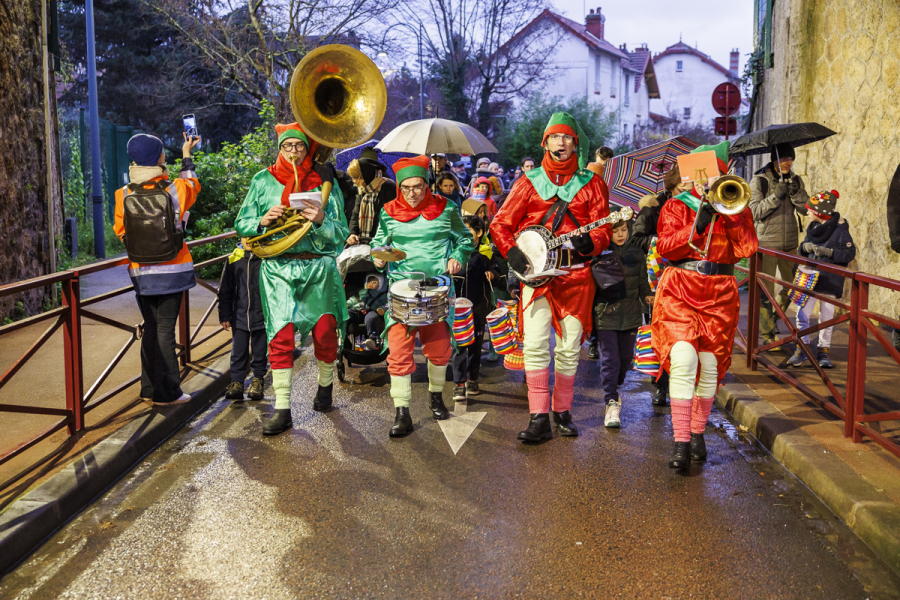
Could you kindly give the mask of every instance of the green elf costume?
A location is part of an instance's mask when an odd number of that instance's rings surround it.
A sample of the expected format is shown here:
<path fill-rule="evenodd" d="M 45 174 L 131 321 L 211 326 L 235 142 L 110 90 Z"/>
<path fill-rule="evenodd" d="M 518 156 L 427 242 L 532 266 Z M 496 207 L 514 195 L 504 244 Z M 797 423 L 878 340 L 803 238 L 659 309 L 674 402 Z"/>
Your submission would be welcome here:
<path fill-rule="evenodd" d="M 313 222 L 311 230 L 286 252 L 276 257 L 264 260 L 260 268 L 260 292 L 266 327 L 276 400 L 273 415 L 263 426 L 263 435 L 276 435 L 292 427 L 290 404 L 295 332 L 303 338 L 312 331 L 315 356 L 318 362 L 318 390 L 313 406 L 314 410 L 325 412 L 332 404 L 333 370 L 342 336 L 337 331 L 344 326 L 348 317 L 345 295 L 336 262 L 349 232 L 343 209 L 343 199 L 339 186 L 333 186 L 320 214 L 315 208 L 303 209 Z M 288 125 L 276 125 L 280 151 L 276 164 L 256 174 L 236 219 L 235 228 L 241 237 L 257 236 L 266 230 L 261 221 L 274 206 L 290 206 L 289 195 L 293 192 L 321 191 L 324 182 L 332 181 L 328 167 L 314 163 L 312 159 L 318 144 L 310 140 L 296 122 Z M 302 157 L 298 165 L 291 162 Z"/>
<path fill-rule="evenodd" d="M 570 414 L 581 344 L 592 327 L 592 309 L 595 287 L 590 267 L 591 258 L 606 250 L 612 237 L 609 224 L 570 238 L 574 249 L 562 249 L 562 267 L 566 274 L 554 277 L 542 287 L 521 286 L 520 325 L 523 335 L 523 352 L 530 416 L 529 426 L 517 436 L 519 440 L 533 442 L 552 437 L 553 426 L 564 436 L 578 436 Z M 540 270 L 544 265 L 530 265 L 525 254 L 516 245 L 515 236 L 525 228 L 534 225 L 546 226 L 558 237 L 609 216 L 608 189 L 602 178 L 585 169 L 590 143 L 575 119 L 566 112 L 552 114 L 540 144 L 547 150 L 540 165 L 517 180 L 490 227 L 491 238 L 515 272 L 527 273 L 529 268 Z M 555 382 L 552 397 L 549 390 L 550 340 L 551 329 L 556 331 L 555 358 Z M 552 405 L 553 424 L 549 420 Z"/>
<path fill-rule="evenodd" d="M 376 260 L 376 266 L 382 269 L 388 266 L 389 284 L 411 277 L 410 272 L 419 272 L 430 278 L 448 272 L 458 272 L 467 262 L 475 247 L 471 234 L 462 221 L 459 208 L 442 196 L 432 194 L 427 185 L 429 162 L 428 156 L 399 159 L 393 166 L 396 175 L 398 190 L 397 198 L 386 204 L 381 212 L 377 234 L 371 243 L 373 247 L 389 245 L 406 253 L 406 259 L 388 264 Z M 416 334 L 421 342 L 423 353 L 428 361 L 427 368 L 429 380 L 430 408 L 435 419 L 446 419 L 450 416 L 441 396 L 453 347 L 451 323 L 444 321 L 425 326 L 412 327 L 396 321 L 387 313 L 385 334 L 390 352 L 387 360 L 396 415 L 389 437 L 402 437 L 414 430 L 409 411 L 411 396 L 411 374 L 416 370 L 413 354 Z"/>

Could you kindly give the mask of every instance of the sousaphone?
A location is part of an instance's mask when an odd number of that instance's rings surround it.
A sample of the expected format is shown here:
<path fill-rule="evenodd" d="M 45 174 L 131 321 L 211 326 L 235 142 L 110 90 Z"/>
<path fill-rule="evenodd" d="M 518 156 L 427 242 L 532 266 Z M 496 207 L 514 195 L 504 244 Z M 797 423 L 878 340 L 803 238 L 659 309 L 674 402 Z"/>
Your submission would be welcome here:
<path fill-rule="evenodd" d="M 333 184 L 330 168 L 324 164 L 335 149 L 357 146 L 370 138 L 381 124 L 386 110 L 387 92 L 383 76 L 374 62 L 357 49 L 344 45 L 334 44 L 320 47 L 307 54 L 296 67 L 292 76 L 289 91 L 292 110 L 299 125 L 310 138 L 319 144 L 313 156 L 315 169 L 322 179 L 322 206 L 326 207 Z M 279 255 L 295 245 L 311 229 L 311 223 L 296 210 L 289 207 L 265 234 L 247 239 L 247 248 L 262 258 L 271 258 Z"/>

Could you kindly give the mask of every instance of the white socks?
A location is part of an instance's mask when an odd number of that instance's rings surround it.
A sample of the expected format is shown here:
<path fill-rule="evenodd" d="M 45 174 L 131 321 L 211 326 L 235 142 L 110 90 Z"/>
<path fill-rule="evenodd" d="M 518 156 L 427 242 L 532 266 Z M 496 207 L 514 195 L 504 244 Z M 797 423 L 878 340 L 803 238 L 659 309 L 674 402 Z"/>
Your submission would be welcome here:
<path fill-rule="evenodd" d="M 318 386 L 325 387 L 332 385 L 334 376 L 334 362 L 328 363 L 318 360 Z"/>
<path fill-rule="evenodd" d="M 273 381 L 273 386 L 276 398 L 275 409 L 290 409 L 291 387 L 293 368 L 285 369 L 272 369 Z"/>
<path fill-rule="evenodd" d="M 411 375 L 399 376 L 391 375 L 391 388 L 390 392 L 394 402 L 394 407 L 409 407 L 411 398 Z"/>
<path fill-rule="evenodd" d="M 429 392 L 442 392 L 446 379 L 447 365 L 439 366 L 435 365 L 428 361 L 427 364 L 427 368 L 429 383 Z"/>

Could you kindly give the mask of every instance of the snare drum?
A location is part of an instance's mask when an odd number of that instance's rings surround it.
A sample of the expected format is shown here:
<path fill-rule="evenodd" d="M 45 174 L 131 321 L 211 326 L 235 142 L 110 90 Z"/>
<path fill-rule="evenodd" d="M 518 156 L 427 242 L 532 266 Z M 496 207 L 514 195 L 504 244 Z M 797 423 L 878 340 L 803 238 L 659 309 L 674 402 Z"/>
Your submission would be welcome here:
<path fill-rule="evenodd" d="M 392 319 L 397 322 L 410 326 L 425 326 L 447 319 L 450 314 L 450 307 L 449 286 L 432 287 L 422 290 L 419 286 L 419 280 L 405 279 L 396 282 L 389 287 L 389 308 Z"/>

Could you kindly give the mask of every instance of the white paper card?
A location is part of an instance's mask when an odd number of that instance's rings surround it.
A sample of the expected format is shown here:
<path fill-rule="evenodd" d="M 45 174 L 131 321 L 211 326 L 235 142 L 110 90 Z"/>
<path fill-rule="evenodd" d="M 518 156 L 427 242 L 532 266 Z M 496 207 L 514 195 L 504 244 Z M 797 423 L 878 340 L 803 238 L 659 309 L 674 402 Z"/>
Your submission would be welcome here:
<path fill-rule="evenodd" d="M 303 201 L 305 201 L 320 208 L 322 207 L 322 192 L 301 192 L 299 193 L 291 193 L 289 196 L 289 202 L 291 207 L 299 209 L 307 208 Z"/>

